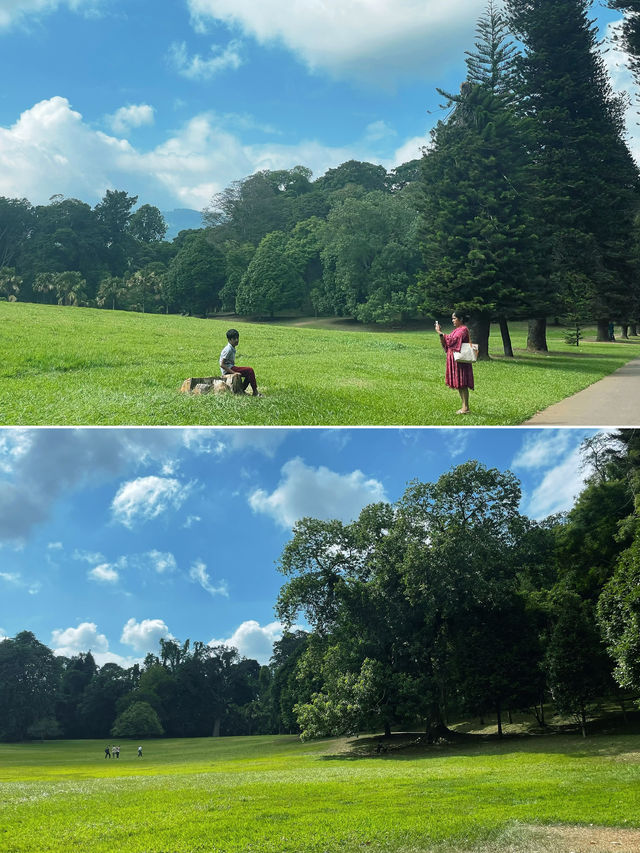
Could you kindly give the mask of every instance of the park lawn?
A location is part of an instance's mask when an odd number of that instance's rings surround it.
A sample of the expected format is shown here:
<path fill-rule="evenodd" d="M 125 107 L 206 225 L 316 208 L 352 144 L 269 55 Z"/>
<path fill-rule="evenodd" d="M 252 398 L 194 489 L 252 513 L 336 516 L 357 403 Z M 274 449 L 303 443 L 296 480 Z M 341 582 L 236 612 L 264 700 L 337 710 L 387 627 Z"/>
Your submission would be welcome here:
<path fill-rule="evenodd" d="M 518 425 L 538 411 L 598 380 L 640 354 L 640 337 L 613 344 L 586 341 L 578 348 L 564 344 L 562 328 L 550 328 L 548 338 L 550 354 L 526 354 L 526 324 L 514 324 L 511 332 L 517 358 L 504 359 L 499 334 L 493 330 L 490 350 L 493 360 L 475 366 L 476 390 L 471 396 L 472 414 L 461 419 L 457 414 L 459 395 L 444 385 L 444 357 L 436 334 L 430 331 L 350 331 L 271 324 L 236 323 L 241 333 L 237 362 L 255 367 L 263 399 L 226 395 L 187 396 L 178 392 L 185 377 L 217 375 L 219 353 L 230 321 L 20 303 L 0 302 L 0 424 L 7 425 L 467 425 Z"/>
<path fill-rule="evenodd" d="M 529 846 L 536 831 L 552 825 L 640 828 L 640 735 L 596 735 L 584 741 L 577 735 L 463 742 L 439 747 L 419 746 L 378 755 L 372 750 L 376 739 L 330 740 L 304 745 L 292 736 L 144 741 L 144 759 L 136 758 L 137 743 L 122 741 L 120 760 L 103 758 L 103 741 L 63 741 L 16 745 L 0 744 L 0 848 L 6 853 L 60 853 L 75 849 L 90 853 L 124 850 L 134 853 L 207 853 L 249 851 L 256 853 L 340 853 L 363 850 L 390 853 L 424 853 L 428 851 L 501 851 L 547 849 Z"/>

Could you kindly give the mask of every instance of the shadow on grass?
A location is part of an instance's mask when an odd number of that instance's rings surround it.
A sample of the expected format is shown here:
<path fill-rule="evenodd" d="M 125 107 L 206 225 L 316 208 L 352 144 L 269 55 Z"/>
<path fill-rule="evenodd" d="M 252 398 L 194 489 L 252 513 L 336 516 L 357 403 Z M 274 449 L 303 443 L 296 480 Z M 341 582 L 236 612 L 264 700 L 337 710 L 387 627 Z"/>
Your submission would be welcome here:
<path fill-rule="evenodd" d="M 546 371 L 561 371 L 582 374 L 586 376 L 595 376 L 603 378 L 628 363 L 609 358 L 605 356 L 593 353 L 586 353 L 577 357 L 571 354 L 556 352 L 551 352 L 547 355 L 541 356 L 532 355 L 519 359 L 509 359 L 502 357 L 491 356 L 490 361 L 498 362 L 502 365 L 526 366 L 536 368 L 540 368 Z M 488 362 L 480 362 L 481 365 Z"/>
<path fill-rule="evenodd" d="M 504 734 L 501 738 L 496 734 L 481 734 L 451 730 L 433 744 L 423 732 L 397 732 L 388 737 L 377 735 L 368 735 L 347 740 L 348 749 L 344 752 L 319 756 L 322 761 L 394 760 L 398 761 L 458 756 L 471 757 L 483 755 L 502 755 L 511 753 L 536 752 L 571 754 L 575 757 L 588 757 L 595 754 L 614 757 L 629 751 L 628 738 L 640 736 L 640 712 L 628 712 L 626 720 L 619 716 L 590 721 L 587 725 L 587 738 L 582 738 L 579 726 L 569 724 L 532 728 L 526 732 Z M 633 749 L 640 754 L 640 743 L 634 745 Z"/>

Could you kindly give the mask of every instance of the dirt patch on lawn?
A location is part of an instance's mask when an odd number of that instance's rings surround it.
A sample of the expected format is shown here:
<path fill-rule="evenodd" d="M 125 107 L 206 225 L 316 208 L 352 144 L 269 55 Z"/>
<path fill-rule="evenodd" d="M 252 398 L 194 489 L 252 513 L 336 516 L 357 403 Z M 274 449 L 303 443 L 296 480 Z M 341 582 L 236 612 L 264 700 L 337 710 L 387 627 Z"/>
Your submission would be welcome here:
<path fill-rule="evenodd" d="M 535 827 L 535 837 L 544 843 L 545 839 L 549 842 L 547 849 L 569 853 L 629 853 L 640 853 L 640 830 L 591 826 L 557 826 L 553 827 Z"/>

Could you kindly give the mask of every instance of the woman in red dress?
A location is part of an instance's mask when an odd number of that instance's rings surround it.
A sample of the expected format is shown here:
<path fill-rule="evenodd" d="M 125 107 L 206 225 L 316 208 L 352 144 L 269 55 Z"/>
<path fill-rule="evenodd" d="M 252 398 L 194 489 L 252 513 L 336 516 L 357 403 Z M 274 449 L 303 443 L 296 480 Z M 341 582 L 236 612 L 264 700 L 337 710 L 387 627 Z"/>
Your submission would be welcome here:
<path fill-rule="evenodd" d="M 446 353 L 446 367 L 445 382 L 449 387 L 457 389 L 460 395 L 462 405 L 456 414 L 464 414 L 469 413 L 469 389 L 474 389 L 473 367 L 471 363 L 459 362 L 454 359 L 454 352 L 460 352 L 462 343 L 470 343 L 470 337 L 468 329 L 464 323 L 462 315 L 454 312 L 451 319 L 455 330 L 450 334 L 444 334 L 436 320 L 435 328 L 440 337 L 441 344 Z"/>

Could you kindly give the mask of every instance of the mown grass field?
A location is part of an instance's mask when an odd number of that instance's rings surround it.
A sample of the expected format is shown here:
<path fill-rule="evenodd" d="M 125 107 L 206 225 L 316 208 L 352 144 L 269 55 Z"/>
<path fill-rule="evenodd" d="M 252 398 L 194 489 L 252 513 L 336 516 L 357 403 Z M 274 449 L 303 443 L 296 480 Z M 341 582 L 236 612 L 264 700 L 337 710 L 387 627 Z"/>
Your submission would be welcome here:
<path fill-rule="evenodd" d="M 185 396 L 178 390 L 185 377 L 217 375 L 219 355 L 229 321 L 16 303 L 0 302 L 0 425 L 308 425 L 517 425 L 547 406 L 597 381 L 640 353 L 640 338 L 612 344 L 584 341 L 578 349 L 564 344 L 562 328 L 549 329 L 549 355 L 526 354 L 526 325 L 515 323 L 511 331 L 517 358 L 504 359 L 498 330 L 491 333 L 491 360 L 475 367 L 476 391 L 471 394 L 472 415 L 459 417 L 459 395 L 444 385 L 444 356 L 434 331 L 350 331 L 271 324 L 237 323 L 241 336 L 237 362 L 255 367 L 263 399 L 227 395 Z"/>
<path fill-rule="evenodd" d="M 620 827 L 631 833 L 640 826 L 640 735 L 597 735 L 584 740 L 574 734 L 428 747 L 419 745 L 378 755 L 374 751 L 375 739 L 331 740 L 302 745 L 294 736 L 144 741 L 144 759 L 136 758 L 136 743 L 121 741 L 121 759 L 105 760 L 103 741 L 66 741 L 0 746 L 0 849 L 6 853 L 66 852 L 101 853 L 123 850 L 133 853 L 178 853 L 250 851 L 265 853 L 344 853 L 348 851 L 381 851 L 399 853 L 436 851 L 532 851 L 572 849 L 549 838 L 549 827 L 579 828 Z"/>

